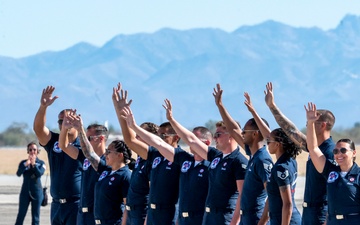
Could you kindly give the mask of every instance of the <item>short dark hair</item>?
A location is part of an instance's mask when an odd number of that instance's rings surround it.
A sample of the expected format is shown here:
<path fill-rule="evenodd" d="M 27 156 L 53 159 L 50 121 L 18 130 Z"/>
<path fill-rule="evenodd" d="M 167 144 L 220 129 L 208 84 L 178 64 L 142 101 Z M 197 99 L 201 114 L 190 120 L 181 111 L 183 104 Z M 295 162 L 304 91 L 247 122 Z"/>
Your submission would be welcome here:
<path fill-rule="evenodd" d="M 93 129 L 95 130 L 95 134 L 97 135 L 101 135 L 105 136 L 106 140 L 108 137 L 109 133 L 107 128 L 106 127 L 106 126 L 99 124 L 90 124 L 87 128 L 87 130 Z"/>
<path fill-rule="evenodd" d="M 247 123 L 249 123 L 249 125 L 250 125 L 252 129 L 257 130 L 259 130 L 258 124 L 256 122 L 254 118 L 250 118 L 252 119 L 249 119 Z M 267 121 L 263 118 L 260 119 L 265 123 L 268 128 L 270 128 L 270 127 Z M 265 138 L 263 137 L 261 132 L 259 132 L 259 134 L 262 140 L 263 139 Z"/>
<path fill-rule="evenodd" d="M 335 117 L 333 113 L 331 111 L 323 109 L 318 109 L 317 111 L 320 115 L 319 119 L 317 120 L 320 122 L 326 122 L 326 128 L 327 130 L 331 130 L 333 127 L 335 123 Z"/>
<path fill-rule="evenodd" d="M 158 135 L 158 132 L 159 126 L 153 123 L 149 122 L 145 122 L 141 124 L 140 127 L 153 134 Z"/>
<path fill-rule="evenodd" d="M 211 141 L 213 137 L 212 133 L 211 132 L 208 128 L 202 126 L 198 126 L 194 128 L 193 127 L 193 132 L 199 131 L 201 135 L 201 138 L 208 140 L 210 140 Z"/>
<path fill-rule="evenodd" d="M 276 129 L 275 129 L 270 133 L 273 133 L 274 137 L 274 140 L 282 144 L 286 154 L 290 157 L 294 159 L 302 152 L 302 149 L 291 140 L 286 134 L 281 127 Z"/>
<path fill-rule="evenodd" d="M 162 123 L 159 127 L 160 128 L 168 128 L 171 133 L 176 134 L 176 133 L 172 126 L 170 122 L 166 122 Z"/>
<path fill-rule="evenodd" d="M 40 150 L 36 142 L 34 141 L 33 141 L 27 144 L 27 153 L 29 153 L 29 148 L 31 145 L 35 145 L 37 149 L 37 153 L 40 153 Z"/>

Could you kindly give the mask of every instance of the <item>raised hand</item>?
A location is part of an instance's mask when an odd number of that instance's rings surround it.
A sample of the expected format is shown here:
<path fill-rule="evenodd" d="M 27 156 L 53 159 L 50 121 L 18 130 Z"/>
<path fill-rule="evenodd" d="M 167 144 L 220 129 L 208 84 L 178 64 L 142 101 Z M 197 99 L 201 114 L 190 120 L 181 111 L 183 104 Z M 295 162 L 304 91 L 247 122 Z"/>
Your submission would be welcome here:
<path fill-rule="evenodd" d="M 305 104 L 304 106 L 306 113 L 306 117 L 308 122 L 314 122 L 318 120 L 321 115 L 321 114 L 317 112 L 316 107 L 316 105 L 314 103 L 310 102 L 309 101 L 308 106 L 307 108 Z"/>
<path fill-rule="evenodd" d="M 130 128 L 134 128 L 136 124 L 135 119 L 132 112 L 130 107 L 129 106 L 122 108 L 122 113 L 121 117 L 126 120 L 127 124 Z"/>
<path fill-rule="evenodd" d="M 72 128 L 74 127 L 73 124 L 73 118 L 77 117 L 76 116 L 76 110 L 70 109 L 71 110 L 66 110 L 64 113 L 64 119 L 62 125 L 62 129 L 67 129 L 67 130 Z"/>
<path fill-rule="evenodd" d="M 265 100 L 266 104 L 270 107 L 274 105 L 274 98 L 273 91 L 273 87 L 271 82 L 268 82 L 266 85 L 266 91 L 264 91 L 265 96 Z"/>
<path fill-rule="evenodd" d="M 80 114 L 76 114 L 76 112 L 72 113 L 71 112 L 68 116 L 68 120 L 69 119 L 72 126 L 74 128 L 79 131 L 83 128 L 83 122 Z"/>
<path fill-rule="evenodd" d="M 217 106 L 221 104 L 222 104 L 222 97 L 223 89 L 222 91 L 221 87 L 219 83 L 215 86 L 217 87 L 213 89 L 213 95 L 215 99 L 215 103 Z"/>
<path fill-rule="evenodd" d="M 166 116 L 169 121 L 173 119 L 172 112 L 172 105 L 170 100 L 169 99 L 165 99 L 165 101 L 164 99 L 165 105 L 161 105 L 165 108 L 166 112 Z"/>
<path fill-rule="evenodd" d="M 244 95 L 245 99 L 244 103 L 247 107 L 249 111 L 250 113 L 251 111 L 251 113 L 255 111 L 254 107 L 253 107 L 250 96 L 247 92 L 244 92 Z"/>
<path fill-rule="evenodd" d="M 117 87 L 114 87 L 113 90 L 112 98 L 115 109 L 120 110 L 121 110 L 126 107 L 128 107 L 131 105 L 132 101 L 132 100 L 127 101 L 128 94 L 127 90 L 123 90 L 122 87 L 121 83 L 119 82 L 117 85 Z"/>
<path fill-rule="evenodd" d="M 40 102 L 41 105 L 46 107 L 51 105 L 58 97 L 59 96 L 55 96 L 53 97 L 52 95 L 55 89 L 56 88 L 52 86 L 48 86 L 44 89 L 43 89 L 41 97 Z"/>

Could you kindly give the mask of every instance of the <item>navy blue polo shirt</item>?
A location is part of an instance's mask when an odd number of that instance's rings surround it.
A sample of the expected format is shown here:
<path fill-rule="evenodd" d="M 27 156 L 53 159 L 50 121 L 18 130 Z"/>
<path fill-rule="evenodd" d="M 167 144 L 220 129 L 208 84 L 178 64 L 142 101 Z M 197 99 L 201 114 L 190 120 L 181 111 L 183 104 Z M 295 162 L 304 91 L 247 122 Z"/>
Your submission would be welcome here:
<path fill-rule="evenodd" d="M 306 177 L 304 195 L 304 201 L 308 203 L 322 203 L 326 201 L 326 180 L 316 169 L 314 165 L 309 156 L 308 160 L 306 164 Z M 332 150 L 335 148 L 335 144 L 332 139 L 331 136 L 330 138 L 324 141 L 319 147 L 319 148 L 327 159 L 331 159 L 332 160 L 334 159 Z"/>
<path fill-rule="evenodd" d="M 81 161 L 75 160 L 70 157 L 59 148 L 58 144 L 59 134 L 57 133 L 51 132 L 51 138 L 47 144 L 43 146 L 47 153 L 49 163 L 51 178 L 50 192 L 52 197 L 55 199 L 74 198 L 80 198 L 80 194 L 82 169 Z M 79 138 L 75 138 L 77 139 L 71 144 L 81 150 Z"/>
<path fill-rule="evenodd" d="M 140 157 L 138 157 L 134 168 L 132 172 L 127 198 L 127 205 L 132 206 L 136 206 L 143 205 L 145 209 L 145 207 L 148 202 L 149 194 L 149 181 L 148 176 L 146 172 L 146 160 L 145 160 Z"/>
<path fill-rule="evenodd" d="M 272 159 L 270 155 L 265 146 L 261 147 L 263 148 L 258 149 L 254 155 L 249 160 L 244 182 L 242 193 L 241 202 L 241 211 L 246 212 L 252 213 L 261 212 L 264 208 L 267 195 L 264 185 L 264 183 L 268 181 L 273 165 Z M 245 145 L 245 149 L 250 150 L 248 145 Z"/>
<path fill-rule="evenodd" d="M 200 162 L 195 166 L 195 160 L 193 155 L 187 152 L 180 148 L 175 148 L 174 163 L 181 166 L 180 173 L 180 179 L 179 202 L 179 208 L 180 212 L 199 212 L 204 211 L 205 207 L 205 203 L 208 191 L 208 167 L 210 163 L 208 161 L 204 160 Z"/>
<path fill-rule="evenodd" d="M 328 206 L 328 213 L 331 215 L 346 215 L 350 214 L 359 213 L 360 211 L 360 169 L 355 162 L 348 173 L 343 177 L 340 175 L 341 170 L 339 165 L 334 165 L 331 161 L 327 160 L 322 174 L 327 180 Z"/>
<path fill-rule="evenodd" d="M 280 217 L 281 222 L 282 209 L 282 205 L 283 205 L 279 187 L 284 186 L 290 185 L 292 198 L 292 202 L 294 203 L 294 195 L 295 191 L 297 175 L 297 164 L 296 160 L 292 158 L 285 154 L 283 154 L 277 161 L 271 171 L 271 174 L 268 182 L 267 183 L 267 187 L 269 207 L 270 216 L 275 215 L 273 216 Z M 293 210 L 292 218 L 294 216 L 295 210 Z M 293 208 L 297 207 L 293 203 Z"/>
<path fill-rule="evenodd" d="M 223 158 L 223 153 L 217 149 L 213 147 L 208 147 L 208 153 L 207 157 L 210 162 L 209 171 L 209 189 L 207 198 L 206 202 L 206 206 L 211 208 L 228 209 L 235 209 L 237 199 L 239 194 L 236 181 L 239 180 L 244 180 L 248 161 L 245 156 L 240 153 L 239 148 L 236 149 L 231 153 Z"/>
<path fill-rule="evenodd" d="M 149 171 L 150 182 L 149 203 L 156 204 L 165 205 L 169 206 L 174 205 L 178 202 L 179 188 L 179 182 L 180 166 L 173 163 L 164 158 L 156 148 L 149 146 L 147 161 Z"/>
<path fill-rule="evenodd" d="M 77 160 L 79 160 L 82 164 L 82 173 L 81 192 L 81 196 L 80 207 L 89 207 L 91 211 L 92 210 L 94 205 L 94 193 L 95 185 L 99 178 L 100 174 L 96 171 L 94 169 L 91 164 L 90 160 L 87 159 L 84 155 L 81 149 L 80 148 Z M 105 156 L 101 156 L 101 160 L 105 160 Z"/>
<path fill-rule="evenodd" d="M 128 190 L 130 183 L 131 172 L 127 165 L 123 167 L 116 171 L 112 171 L 110 167 L 106 165 L 105 160 L 100 160 L 98 167 L 98 172 L 101 174 L 98 181 L 95 186 L 95 196 L 94 215 L 95 219 L 104 220 L 117 220 L 122 218 L 124 208 L 124 203 L 123 199 L 127 197 Z"/>

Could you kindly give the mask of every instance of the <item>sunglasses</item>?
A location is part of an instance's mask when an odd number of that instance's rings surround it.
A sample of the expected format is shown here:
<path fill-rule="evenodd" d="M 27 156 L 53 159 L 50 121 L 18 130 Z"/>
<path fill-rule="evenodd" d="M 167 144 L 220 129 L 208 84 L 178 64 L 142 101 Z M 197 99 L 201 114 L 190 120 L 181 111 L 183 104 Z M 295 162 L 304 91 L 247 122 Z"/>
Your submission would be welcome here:
<path fill-rule="evenodd" d="M 336 149 L 333 149 L 333 154 L 335 155 L 340 153 L 340 151 L 343 155 L 344 154 L 348 151 L 352 151 L 345 148 L 342 148 L 338 149 L 334 148 Z"/>
<path fill-rule="evenodd" d="M 164 134 L 160 134 L 159 136 L 161 139 L 165 139 L 166 137 L 175 136 L 177 135 L 175 134 L 168 134 L 162 133 Z"/>
<path fill-rule="evenodd" d="M 248 129 L 250 130 L 242 130 L 242 134 L 245 134 L 247 132 L 255 132 L 260 130 L 252 130 Z"/>
<path fill-rule="evenodd" d="M 63 119 L 60 119 L 57 121 L 59 125 L 62 125 L 63 121 Z"/>
<path fill-rule="evenodd" d="M 266 140 L 268 146 L 270 143 L 276 142 L 278 141 L 267 139 Z"/>
<path fill-rule="evenodd" d="M 88 140 L 91 141 L 95 141 L 102 135 L 98 135 L 94 136 L 88 136 Z"/>
<path fill-rule="evenodd" d="M 223 134 L 229 134 L 229 132 L 215 132 L 213 136 L 214 138 L 218 138 Z"/>
<path fill-rule="evenodd" d="M 28 151 L 37 151 L 37 149 L 35 148 L 29 148 Z"/>
<path fill-rule="evenodd" d="M 116 152 L 118 151 L 106 149 L 105 152 L 106 155 L 110 154 L 112 152 L 118 153 Z"/>

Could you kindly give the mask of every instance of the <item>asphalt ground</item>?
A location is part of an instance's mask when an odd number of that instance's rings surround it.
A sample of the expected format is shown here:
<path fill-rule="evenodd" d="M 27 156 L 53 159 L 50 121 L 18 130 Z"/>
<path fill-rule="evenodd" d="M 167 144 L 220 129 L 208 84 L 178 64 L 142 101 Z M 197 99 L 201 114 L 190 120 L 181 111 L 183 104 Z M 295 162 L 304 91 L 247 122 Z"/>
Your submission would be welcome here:
<path fill-rule="evenodd" d="M 18 205 L 20 189 L 22 184 L 22 177 L 18 177 L 14 175 L 0 175 L 0 225 L 8 225 L 15 224 L 15 222 L 18 210 Z M 299 177 L 295 194 L 295 198 L 296 204 L 300 212 L 302 212 L 302 203 L 305 180 L 305 177 Z M 41 207 L 40 220 L 40 225 L 50 225 L 50 208 L 51 198 L 49 195 L 49 203 L 46 207 Z M 28 212 L 25 219 L 24 224 L 31 224 L 31 205 L 29 205 Z M 45 182 L 45 176 L 43 176 L 42 179 L 43 185 Z"/>

